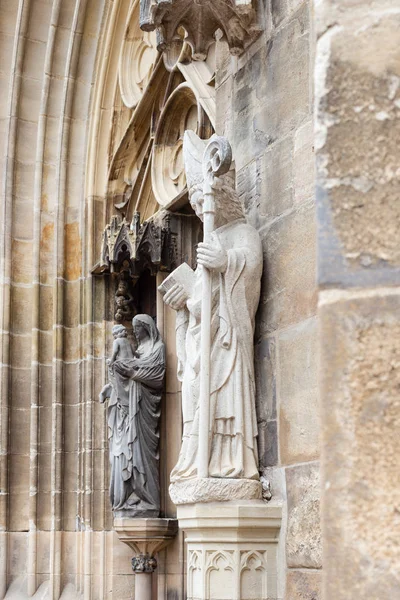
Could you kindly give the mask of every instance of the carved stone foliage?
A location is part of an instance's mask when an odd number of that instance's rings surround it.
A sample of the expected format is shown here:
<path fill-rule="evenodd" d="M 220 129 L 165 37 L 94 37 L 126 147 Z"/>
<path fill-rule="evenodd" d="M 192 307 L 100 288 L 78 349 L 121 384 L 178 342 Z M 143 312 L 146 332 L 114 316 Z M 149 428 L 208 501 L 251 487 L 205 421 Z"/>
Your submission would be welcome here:
<path fill-rule="evenodd" d="M 134 573 L 151 573 L 155 571 L 157 567 L 157 560 L 152 556 L 142 554 L 132 558 L 131 565 L 132 563 L 132 569 Z"/>
<path fill-rule="evenodd" d="M 140 17 L 140 27 L 147 32 L 157 29 L 157 48 L 161 51 L 167 50 L 173 45 L 177 35 L 178 28 L 183 27 L 187 33 L 186 38 L 193 51 L 193 59 L 198 60 L 204 60 L 207 56 L 207 52 L 214 40 L 214 35 L 217 29 L 221 29 L 225 36 L 232 54 L 237 55 L 241 54 L 247 45 L 253 41 L 259 34 L 261 30 L 259 23 L 260 17 L 260 3 L 256 0 L 205 0 L 201 2 L 194 0 L 141 0 Z"/>
<path fill-rule="evenodd" d="M 121 281 L 125 281 L 130 277 L 137 278 L 146 267 L 154 275 L 158 271 L 170 271 L 176 263 L 176 240 L 177 234 L 173 230 L 174 217 L 165 212 L 157 215 L 157 219 L 152 219 L 140 225 L 140 215 L 136 213 L 130 224 L 126 219 L 122 219 L 118 216 L 114 216 L 104 230 L 100 262 L 95 269 L 95 274 L 120 272 Z M 116 303 L 118 295 L 126 300 L 131 300 L 127 286 L 120 286 L 125 288 L 116 293 Z"/>

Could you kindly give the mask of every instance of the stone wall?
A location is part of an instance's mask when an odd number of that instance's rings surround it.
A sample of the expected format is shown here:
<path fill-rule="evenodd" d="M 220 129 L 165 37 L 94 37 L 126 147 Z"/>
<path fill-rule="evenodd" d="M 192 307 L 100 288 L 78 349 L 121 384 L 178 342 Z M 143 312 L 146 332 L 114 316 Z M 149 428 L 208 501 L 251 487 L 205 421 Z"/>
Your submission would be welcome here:
<path fill-rule="evenodd" d="M 383 599 L 397 597 L 400 588 L 399 517 L 400 489 L 398 484 L 399 428 L 399 294 L 400 272 L 398 235 L 400 223 L 398 147 L 400 106 L 400 9 L 394 2 L 384 1 L 319 3 L 317 12 L 318 40 L 315 71 L 317 108 L 316 125 L 319 280 L 320 350 L 322 421 L 322 455 L 324 570 L 323 599 L 348 600 L 355 598 Z"/>
<path fill-rule="evenodd" d="M 115 92 L 119 46 L 112 41 L 122 38 L 130 1 L 68 0 L 17 0 L 6 2 L 0 13 L 0 76 L 3 92 L 0 99 L 0 140 L 2 152 L 0 259 L 0 353 L 0 597 L 23 597 L 38 590 L 57 599 L 62 592 L 87 598 L 132 598 L 134 580 L 130 566 L 131 553 L 111 531 L 112 523 L 107 494 L 108 481 L 107 432 L 104 407 L 97 403 L 97 394 L 105 378 L 105 361 L 108 351 L 112 299 L 104 282 L 90 275 L 99 254 L 102 231 L 108 219 L 106 190 L 109 161 L 119 133 L 128 120 L 127 111 L 117 110 Z M 314 188 L 312 107 L 313 34 L 310 2 L 298 0 L 268 1 L 265 7 L 265 33 L 239 58 L 231 58 L 223 41 L 218 43 L 216 83 L 217 131 L 230 139 L 235 155 L 238 186 L 249 222 L 259 230 L 264 246 L 264 270 L 262 296 L 256 327 L 256 363 L 260 461 L 269 473 L 273 493 L 288 502 L 280 546 L 280 596 L 290 600 L 319 598 L 321 556 L 319 535 L 318 432 L 315 263 Z M 174 327 L 170 313 L 159 310 L 164 337 L 169 337 L 167 391 L 162 444 L 169 444 L 164 461 L 164 507 L 170 515 L 174 509 L 166 494 L 167 472 L 174 463 L 179 444 L 179 392 L 174 375 L 173 343 Z M 159 595 L 184 598 L 184 548 L 182 536 L 159 561 Z"/>
<path fill-rule="evenodd" d="M 34 594 L 41 585 L 41 593 L 56 599 L 66 589 L 71 597 L 78 593 L 101 598 L 109 588 L 117 598 L 123 597 L 122 589 L 132 592 L 129 553 L 110 530 L 110 517 L 107 502 L 107 459 L 105 414 L 97 406 L 94 382 L 102 379 L 104 366 L 104 297 L 90 277 L 93 232 L 92 205 L 84 200 L 85 167 L 91 96 L 96 70 L 95 61 L 103 18 L 110 3 L 97 0 L 27 1 L 5 2 L 0 12 L 0 75 L 1 79 L 0 118 L 1 165 L 0 302 L 1 363 L 0 384 L 0 597 L 21 597 Z"/>
<path fill-rule="evenodd" d="M 277 2 L 273 0 L 266 5 L 264 35 L 250 47 L 246 54 L 237 59 L 231 58 L 224 43 L 219 42 L 216 79 L 217 133 L 226 135 L 232 142 L 236 165 L 237 183 L 249 222 L 260 232 L 264 251 L 264 269 L 261 300 L 256 323 L 256 365 L 260 463 L 268 470 L 273 493 L 287 501 L 287 514 L 281 541 L 280 572 L 282 597 L 291 600 L 320 598 L 321 547 L 319 517 L 319 408 L 317 384 L 316 259 L 316 240 L 314 190 L 313 119 L 313 78 L 314 42 L 311 2 L 296 0 Z"/>

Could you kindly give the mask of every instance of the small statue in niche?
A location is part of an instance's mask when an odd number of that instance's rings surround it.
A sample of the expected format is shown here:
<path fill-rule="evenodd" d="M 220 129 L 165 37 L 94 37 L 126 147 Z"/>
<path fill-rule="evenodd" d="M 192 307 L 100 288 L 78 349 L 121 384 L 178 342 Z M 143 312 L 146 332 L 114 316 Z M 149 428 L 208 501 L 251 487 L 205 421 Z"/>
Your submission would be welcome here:
<path fill-rule="evenodd" d="M 119 323 L 131 320 L 135 313 L 135 309 L 134 300 L 133 296 L 129 288 L 129 283 L 127 280 L 120 278 L 115 295 L 115 314 L 114 319 Z"/>
<path fill-rule="evenodd" d="M 142 314 L 135 316 L 132 322 L 133 329 L 138 345 L 135 352 L 131 346 L 122 329 L 117 331 L 117 325 L 113 329 L 113 334 L 122 336 L 115 338 L 112 357 L 109 362 L 109 383 L 104 386 L 99 398 L 102 403 L 108 398 L 109 451 L 111 468 L 110 487 L 110 500 L 116 517 L 158 517 L 160 509 L 159 465 L 158 457 L 160 407 L 165 369 L 165 355 L 164 344 L 153 320 L 149 315 Z"/>

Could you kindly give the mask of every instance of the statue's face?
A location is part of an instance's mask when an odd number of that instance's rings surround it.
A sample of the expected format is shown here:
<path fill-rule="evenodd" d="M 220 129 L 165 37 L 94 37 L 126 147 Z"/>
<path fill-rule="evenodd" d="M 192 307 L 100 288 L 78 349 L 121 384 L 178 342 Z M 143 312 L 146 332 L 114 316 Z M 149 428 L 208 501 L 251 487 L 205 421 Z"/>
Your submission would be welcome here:
<path fill-rule="evenodd" d="M 197 189 L 195 188 L 189 195 L 189 197 L 190 203 L 197 216 L 203 221 L 203 210 L 204 200 L 203 193 L 201 189 Z"/>
<path fill-rule="evenodd" d="M 147 336 L 147 331 L 145 327 L 138 321 L 133 323 L 134 324 L 133 328 L 135 336 L 138 341 L 140 341 L 144 340 Z"/>

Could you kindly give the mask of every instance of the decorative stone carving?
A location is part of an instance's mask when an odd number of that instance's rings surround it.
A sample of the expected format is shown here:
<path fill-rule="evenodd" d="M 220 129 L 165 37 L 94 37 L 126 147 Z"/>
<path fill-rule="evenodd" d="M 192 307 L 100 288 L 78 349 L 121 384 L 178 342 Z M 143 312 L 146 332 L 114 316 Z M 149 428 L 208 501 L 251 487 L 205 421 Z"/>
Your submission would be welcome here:
<path fill-rule="evenodd" d="M 124 260 L 130 261 L 135 259 L 136 250 L 137 224 L 137 219 L 133 220 L 132 224 L 127 223 L 125 219 L 121 220 L 118 216 L 113 216 L 110 223 L 104 228 L 100 263 L 96 270 L 98 272 L 114 272 L 119 264 L 120 266 Z"/>
<path fill-rule="evenodd" d="M 183 162 L 183 138 L 185 130 L 204 131 L 211 136 L 212 128 L 204 112 L 201 108 L 191 87 L 183 82 L 171 95 L 162 112 L 155 136 L 152 165 L 152 178 L 153 190 L 158 203 L 162 206 L 166 206 L 186 189 L 186 181 Z"/>
<path fill-rule="evenodd" d="M 208 143 L 200 139 L 192 131 L 186 131 L 184 141 L 184 159 L 190 202 L 204 226 L 205 241 L 198 246 L 198 267 L 192 278 L 181 279 L 182 265 L 163 282 L 164 302 L 177 311 L 177 332 L 178 378 L 182 382 L 183 440 L 178 462 L 171 474 L 170 496 L 183 502 L 193 502 L 193 490 L 200 487 L 206 492 L 204 497 L 206 501 L 220 500 L 229 497 L 229 489 L 247 490 L 248 498 L 261 498 L 261 485 L 259 481 L 257 447 L 257 425 L 255 409 L 255 389 L 253 355 L 254 320 L 259 300 L 262 260 L 261 243 L 256 230 L 245 222 L 241 205 L 235 189 L 233 174 L 227 172 L 231 162 L 230 146 L 226 139 L 214 135 Z M 182 482 L 211 478 L 209 485 L 199 484 L 184 487 Z M 247 485 L 238 484 L 238 480 L 248 481 Z M 183 491 L 187 489 L 186 501 Z"/>
<path fill-rule="evenodd" d="M 132 108 L 136 106 L 140 100 L 147 85 L 154 67 L 158 54 L 156 47 L 156 34 L 141 31 L 139 27 L 139 19 L 140 1 L 136 0 L 133 3 L 127 22 L 126 30 L 120 55 L 119 66 L 119 81 L 122 99 L 124 103 L 127 107 Z"/>
<path fill-rule="evenodd" d="M 165 354 L 164 345 L 154 321 L 149 315 L 135 315 L 132 322 L 133 330 L 138 345 L 135 353 L 126 336 L 125 326 L 117 325 L 112 329 L 115 337 L 112 356 L 109 362 L 109 382 L 100 393 L 100 403 L 108 399 L 109 450 L 111 467 L 110 486 L 110 498 L 115 517 L 158 517 L 160 508 L 159 469 L 159 458 L 158 454 L 160 405 L 165 369 Z"/>
<path fill-rule="evenodd" d="M 141 30 L 148 31 L 157 30 L 157 48 L 161 51 L 169 49 L 176 39 L 178 27 L 183 27 L 187 33 L 186 39 L 192 48 L 194 60 L 204 60 L 207 56 L 208 47 L 215 41 L 214 36 L 217 29 L 222 29 L 228 43 L 230 51 L 234 56 L 242 53 L 247 45 L 251 43 L 262 31 L 259 23 L 261 4 L 258 0 L 205 0 L 200 3 L 195 0 L 141 0 L 140 21 Z"/>
<path fill-rule="evenodd" d="M 278 505 L 266 504 L 261 501 L 243 503 L 232 501 L 211 505 L 193 504 L 178 507 L 179 527 L 185 531 L 187 547 L 187 591 L 187 600 L 207 600 L 214 597 L 223 600 L 241 599 L 246 600 L 266 600 L 278 598 L 277 581 L 277 552 L 282 508 Z"/>
<path fill-rule="evenodd" d="M 155 571 L 157 567 L 157 560 L 153 557 L 147 554 L 141 554 L 132 558 L 131 562 L 132 566 L 133 573 L 151 573 Z"/>
<path fill-rule="evenodd" d="M 153 39 L 146 39 L 150 34 L 137 31 L 138 21 L 131 24 L 138 6 L 136 2 L 127 23 L 125 39 L 120 57 L 119 74 L 121 93 L 120 102 L 133 107 L 132 114 L 119 117 L 116 123 L 116 139 L 109 165 L 107 195 L 115 208 L 129 221 L 135 212 L 140 212 L 144 221 L 148 220 L 162 206 L 185 204 L 186 200 L 184 176 L 181 158 L 182 137 L 185 128 L 191 128 L 204 138 L 213 134 L 216 114 L 214 81 L 215 69 L 215 43 L 210 49 L 208 59 L 202 62 L 192 62 L 191 48 L 185 40 L 183 28 L 179 28 L 170 48 L 155 60 L 149 44 L 153 45 Z M 130 67 L 134 55 L 140 58 L 138 66 Z M 157 160 L 157 170 L 153 165 Z"/>
<path fill-rule="evenodd" d="M 131 277 L 136 278 L 147 267 L 153 275 L 159 270 L 164 271 L 170 271 L 176 262 L 176 234 L 172 231 L 170 214 L 164 211 L 155 218 L 145 222 L 140 226 L 140 214 L 136 212 L 130 224 L 124 219 L 114 216 L 103 232 L 103 238 L 100 263 L 94 270 L 95 274 L 122 272 L 121 279 L 126 281 Z M 125 299 L 130 301 L 130 306 L 133 310 L 133 298 L 131 299 L 128 288 L 123 295 Z"/>
<path fill-rule="evenodd" d="M 136 312 L 133 295 L 131 289 L 132 283 L 126 275 L 128 271 L 122 270 L 120 274 L 115 296 L 115 312 L 114 317 L 116 322 L 120 323 L 132 320 L 132 319 Z"/>
<path fill-rule="evenodd" d="M 152 600 L 152 574 L 157 567 L 157 561 L 154 555 L 168 546 L 174 538 L 178 529 L 177 519 L 153 518 L 120 518 L 114 520 L 114 528 L 117 533 L 120 540 L 131 548 L 135 554 L 131 562 L 133 571 L 135 575 L 135 600 Z"/>
<path fill-rule="evenodd" d="M 271 486 L 270 480 L 268 478 L 266 470 L 265 469 L 260 478 L 260 480 L 262 487 L 262 498 L 267 501 L 270 501 L 272 497 Z"/>

